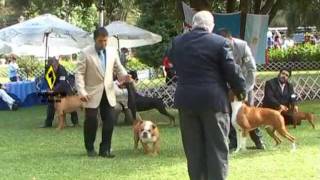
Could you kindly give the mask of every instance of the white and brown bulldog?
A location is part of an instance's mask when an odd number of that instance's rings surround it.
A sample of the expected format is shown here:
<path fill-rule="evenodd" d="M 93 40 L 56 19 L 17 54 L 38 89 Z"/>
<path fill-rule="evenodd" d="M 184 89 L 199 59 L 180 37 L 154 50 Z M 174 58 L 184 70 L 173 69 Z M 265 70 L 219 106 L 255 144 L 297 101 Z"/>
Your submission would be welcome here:
<path fill-rule="evenodd" d="M 152 121 L 148 121 L 136 120 L 133 125 L 134 139 L 134 147 L 135 151 L 138 147 L 139 140 L 140 141 L 143 147 L 144 151 L 145 154 L 158 155 L 160 151 L 159 131 L 158 127 Z"/>
<path fill-rule="evenodd" d="M 57 101 L 53 104 L 55 104 L 55 109 L 56 113 L 58 116 L 58 125 L 57 129 L 61 130 L 65 127 L 65 123 L 66 113 L 70 113 L 75 111 L 79 109 L 83 109 L 85 103 L 80 100 L 80 96 L 75 95 L 73 96 L 66 96 L 59 99 L 59 101 Z"/>

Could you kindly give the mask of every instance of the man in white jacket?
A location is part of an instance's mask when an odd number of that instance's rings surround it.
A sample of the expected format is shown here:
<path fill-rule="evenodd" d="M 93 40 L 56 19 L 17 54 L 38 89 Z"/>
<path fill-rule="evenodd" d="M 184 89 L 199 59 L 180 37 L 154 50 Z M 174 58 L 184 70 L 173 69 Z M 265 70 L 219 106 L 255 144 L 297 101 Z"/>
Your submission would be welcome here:
<path fill-rule="evenodd" d="M 125 69 L 121 64 L 117 50 L 108 46 L 107 47 L 108 33 L 106 29 L 101 27 L 94 31 L 94 36 L 95 44 L 87 47 L 80 53 L 76 74 L 76 86 L 82 101 L 85 102 L 84 140 L 88 157 L 96 156 L 97 154 L 94 148 L 94 144 L 98 125 L 97 118 L 98 109 L 99 107 L 102 123 L 102 135 L 99 152 L 99 156 L 107 158 L 111 158 L 116 157 L 110 152 L 111 148 L 111 142 L 115 119 L 114 108 L 116 104 L 116 99 L 113 78 L 113 74 L 116 75 L 121 83 L 129 80 L 130 78 Z"/>

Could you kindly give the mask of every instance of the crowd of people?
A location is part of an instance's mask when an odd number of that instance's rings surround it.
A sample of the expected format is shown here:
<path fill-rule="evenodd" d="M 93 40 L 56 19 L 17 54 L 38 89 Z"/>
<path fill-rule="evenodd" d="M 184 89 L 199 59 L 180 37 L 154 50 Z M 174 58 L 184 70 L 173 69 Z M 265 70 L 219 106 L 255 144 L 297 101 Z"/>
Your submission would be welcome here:
<path fill-rule="evenodd" d="M 271 48 L 280 49 L 287 49 L 293 47 L 297 44 L 301 43 L 302 44 L 308 44 L 315 45 L 319 43 L 320 41 L 318 34 L 314 33 L 307 32 L 303 34 L 302 41 L 303 42 L 296 42 L 291 38 L 280 32 L 276 30 L 277 31 L 268 31 L 267 36 L 267 46 L 270 50 Z"/>

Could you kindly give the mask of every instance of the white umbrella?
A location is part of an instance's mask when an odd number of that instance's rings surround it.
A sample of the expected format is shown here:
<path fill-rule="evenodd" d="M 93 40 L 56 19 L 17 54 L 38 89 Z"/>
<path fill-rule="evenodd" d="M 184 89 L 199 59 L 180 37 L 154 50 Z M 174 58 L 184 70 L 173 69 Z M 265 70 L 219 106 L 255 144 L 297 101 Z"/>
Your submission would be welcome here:
<path fill-rule="evenodd" d="M 0 40 L 0 54 L 6 54 L 11 52 L 12 50 L 11 46 L 7 43 L 4 42 Z"/>
<path fill-rule="evenodd" d="M 108 31 L 109 35 L 114 37 L 116 38 L 111 38 L 109 44 L 115 46 L 119 48 L 125 47 L 126 48 L 141 47 L 139 46 L 151 45 L 160 42 L 163 38 L 159 35 L 132 25 L 127 24 L 126 22 L 118 21 L 114 21 L 105 27 Z"/>
<path fill-rule="evenodd" d="M 45 54 L 44 53 L 46 50 L 46 48 L 44 45 L 40 46 L 30 45 L 23 45 L 19 46 L 13 46 L 11 49 L 10 53 L 20 56 L 27 55 L 32 55 L 38 57 L 44 57 Z M 48 50 L 48 54 L 51 56 L 68 55 L 74 54 L 80 51 L 80 49 L 72 47 L 64 46 L 49 46 L 47 50 Z"/>
<path fill-rule="evenodd" d="M 42 46 L 50 48 L 62 46 L 67 47 L 79 48 L 83 48 L 93 42 L 89 34 L 89 33 L 50 14 L 45 14 L 29 20 L 4 28 L 0 30 L 0 40 L 10 43 L 17 47 L 20 47 L 25 45 L 29 45 Z M 39 48 L 39 52 L 44 49 Z"/>

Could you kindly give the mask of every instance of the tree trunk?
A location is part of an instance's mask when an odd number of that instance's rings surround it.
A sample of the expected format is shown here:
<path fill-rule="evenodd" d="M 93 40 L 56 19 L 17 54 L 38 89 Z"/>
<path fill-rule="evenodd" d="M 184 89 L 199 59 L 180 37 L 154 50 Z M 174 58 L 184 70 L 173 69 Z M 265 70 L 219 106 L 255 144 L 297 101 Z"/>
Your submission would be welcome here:
<path fill-rule="evenodd" d="M 251 6 L 251 0 L 241 0 L 240 3 L 241 18 L 240 31 L 240 38 L 243 39 L 244 39 L 245 34 L 246 18 L 247 12 L 248 14 Z"/>
<path fill-rule="evenodd" d="M 281 0 L 277 0 L 277 1 L 273 6 L 270 12 L 269 13 L 269 23 L 267 24 L 270 24 L 273 19 L 278 11 L 282 8 L 283 3 L 281 3 Z"/>
<path fill-rule="evenodd" d="M 260 14 L 268 14 L 271 10 L 275 3 L 275 2 L 280 1 L 282 0 L 267 0 L 263 7 L 262 8 L 260 12 Z"/>
<path fill-rule="evenodd" d="M 260 14 L 261 2 L 261 0 L 255 0 L 254 3 L 254 14 Z"/>
<path fill-rule="evenodd" d="M 229 13 L 236 11 L 235 10 L 236 0 L 227 0 L 226 8 L 226 12 Z"/>
<path fill-rule="evenodd" d="M 212 7 L 211 9 L 211 5 L 209 1 L 207 0 L 190 0 L 190 3 L 191 7 L 195 9 L 195 11 L 197 11 L 206 10 L 211 11 Z"/>

